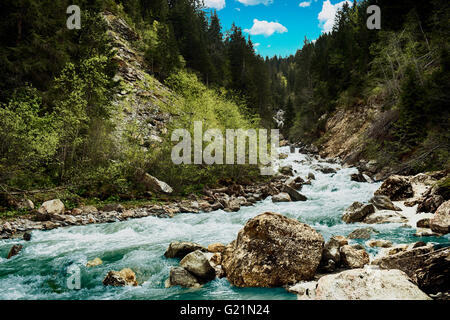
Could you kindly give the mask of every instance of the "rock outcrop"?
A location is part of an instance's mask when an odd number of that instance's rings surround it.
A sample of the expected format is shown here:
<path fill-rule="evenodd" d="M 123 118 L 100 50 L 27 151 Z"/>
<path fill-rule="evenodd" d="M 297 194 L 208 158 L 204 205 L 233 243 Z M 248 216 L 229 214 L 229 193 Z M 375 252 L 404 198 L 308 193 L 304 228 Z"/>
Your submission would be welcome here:
<path fill-rule="evenodd" d="M 309 226 L 276 213 L 266 212 L 255 217 L 248 221 L 244 227 L 239 233 L 237 239 L 230 244 L 224 254 L 222 265 L 227 277 L 231 284 L 241 287 L 274 287 L 297 283 L 303 280 L 310 280 L 314 275 L 321 259 L 324 241 L 322 236 Z"/>

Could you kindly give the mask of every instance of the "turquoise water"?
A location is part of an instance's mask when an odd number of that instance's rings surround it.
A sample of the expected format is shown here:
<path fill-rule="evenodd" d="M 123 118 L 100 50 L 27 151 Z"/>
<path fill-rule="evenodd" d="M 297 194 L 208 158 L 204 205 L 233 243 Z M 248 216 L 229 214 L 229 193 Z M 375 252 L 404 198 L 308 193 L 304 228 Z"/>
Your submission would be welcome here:
<path fill-rule="evenodd" d="M 236 288 L 231 286 L 226 279 L 216 279 L 199 289 L 165 288 L 164 283 L 168 276 L 170 268 L 178 264 L 177 259 L 166 259 L 163 255 L 170 242 L 178 240 L 192 241 L 205 245 L 217 242 L 228 243 L 236 238 L 237 233 L 249 219 L 265 211 L 277 212 L 311 225 L 327 239 L 334 235 L 346 235 L 358 227 L 367 225 L 357 224 L 349 225 L 343 224 L 340 218 L 344 209 L 355 201 L 368 201 L 380 184 L 376 183 L 360 183 L 350 181 L 350 175 L 357 170 L 353 168 L 342 169 L 338 164 L 328 165 L 340 170 L 335 174 L 324 174 L 310 169 L 310 165 L 318 162 L 300 164 L 292 161 L 306 159 L 304 155 L 292 154 L 281 163 L 291 163 L 300 176 L 304 177 L 311 171 L 316 177 L 311 186 L 304 186 L 301 192 L 309 198 L 307 202 L 272 203 L 270 198 L 263 201 L 252 207 L 243 207 L 239 212 L 229 213 L 220 210 L 211 213 L 181 214 L 169 219 L 150 217 L 108 224 L 80 226 L 33 232 L 31 241 L 7 240 L 0 241 L 0 299 L 205 299 L 296 299 L 296 296 L 281 288 L 275 289 L 253 288 Z M 414 242 L 419 240 L 438 243 L 450 243 L 449 237 L 433 238 L 417 238 L 413 236 L 415 229 L 405 228 L 398 224 L 370 225 L 379 232 L 374 238 L 386 239 L 396 243 Z M 103 286 L 102 281 L 109 270 L 120 270 L 127 267 L 135 271 L 140 286 L 119 288 Z M 66 283 L 68 276 L 67 269 L 74 264 L 81 268 L 81 290 L 68 290 Z M 11 246 L 16 243 L 24 244 L 24 248 L 20 254 L 9 260 L 5 258 Z M 103 265 L 92 268 L 84 267 L 87 261 L 99 257 L 104 261 Z M 371 255 L 376 254 L 377 249 L 367 249 Z"/>

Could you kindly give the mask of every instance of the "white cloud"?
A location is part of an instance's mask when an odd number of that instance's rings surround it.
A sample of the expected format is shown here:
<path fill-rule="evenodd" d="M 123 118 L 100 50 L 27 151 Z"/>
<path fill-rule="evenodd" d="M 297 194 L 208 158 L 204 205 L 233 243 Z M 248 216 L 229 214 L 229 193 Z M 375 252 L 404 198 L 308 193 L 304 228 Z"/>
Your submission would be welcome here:
<path fill-rule="evenodd" d="M 225 0 L 204 0 L 204 2 L 205 6 L 209 8 L 213 8 L 219 10 L 223 9 L 226 5 Z"/>
<path fill-rule="evenodd" d="M 236 0 L 239 2 L 245 5 L 250 6 L 254 5 L 263 4 L 267 6 L 268 5 L 273 3 L 273 0 Z"/>
<path fill-rule="evenodd" d="M 258 19 L 254 19 L 253 22 L 254 23 L 251 29 L 245 29 L 244 31 L 252 35 L 259 35 L 270 36 L 275 33 L 283 33 L 288 32 L 288 29 L 279 23 L 276 22 L 260 21 Z"/>
<path fill-rule="evenodd" d="M 259 47 L 260 45 L 260 43 L 254 43 L 253 46 L 255 47 Z"/>
<path fill-rule="evenodd" d="M 267 48 L 271 48 L 271 45 L 267 45 Z"/>
<path fill-rule="evenodd" d="M 234 9 L 240 12 L 242 10 L 240 8 L 236 8 Z"/>
<path fill-rule="evenodd" d="M 305 7 L 309 7 L 311 5 L 311 1 L 303 1 L 305 2 L 301 2 L 299 5 L 299 6 L 304 8 Z"/>
<path fill-rule="evenodd" d="M 334 25 L 334 22 L 335 16 L 338 10 L 342 9 L 343 5 L 347 3 L 351 6 L 352 6 L 352 2 L 348 0 L 343 1 L 338 3 L 334 5 L 328 0 L 327 0 L 323 2 L 322 11 L 319 13 L 318 17 L 320 24 L 319 22 L 319 27 L 321 28 L 323 33 L 331 32 Z"/>

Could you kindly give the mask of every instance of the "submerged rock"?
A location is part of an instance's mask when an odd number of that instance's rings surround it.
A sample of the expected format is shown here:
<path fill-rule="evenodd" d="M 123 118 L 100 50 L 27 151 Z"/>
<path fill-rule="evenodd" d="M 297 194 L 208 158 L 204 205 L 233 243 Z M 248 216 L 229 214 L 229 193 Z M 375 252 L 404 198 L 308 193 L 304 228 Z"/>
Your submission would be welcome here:
<path fill-rule="evenodd" d="M 394 205 L 390 199 L 389 198 L 389 197 L 382 195 L 376 195 L 369 200 L 369 202 L 373 204 L 377 209 L 382 210 L 402 211 L 402 209 Z"/>
<path fill-rule="evenodd" d="M 87 262 L 86 266 L 89 267 L 93 267 L 98 266 L 104 263 L 103 262 L 100 258 L 96 257 L 98 258 L 96 258 L 92 260 Z"/>
<path fill-rule="evenodd" d="M 14 256 L 18 255 L 23 248 L 23 246 L 19 244 L 16 244 L 12 246 L 8 254 L 7 259 L 9 259 L 13 257 Z"/>
<path fill-rule="evenodd" d="M 384 195 L 388 197 L 393 201 L 398 201 L 405 200 L 408 198 L 413 197 L 413 189 L 408 177 L 396 175 L 392 175 L 384 181 L 380 187 L 375 193 L 375 195 Z"/>
<path fill-rule="evenodd" d="M 441 234 L 446 234 L 450 232 L 450 199 L 439 206 L 434 215 L 429 222 L 431 230 L 432 230 Z"/>
<path fill-rule="evenodd" d="M 195 251 L 190 253 L 185 256 L 180 262 L 180 266 L 182 267 L 198 278 L 207 281 L 211 280 L 215 278 L 215 271 L 211 265 L 206 255 L 200 250 Z"/>
<path fill-rule="evenodd" d="M 321 259 L 324 240 L 322 236 L 309 226 L 293 219 L 288 218 L 276 213 L 266 212 L 255 217 L 248 221 L 244 227 L 239 233 L 237 239 L 228 246 L 223 257 L 222 265 L 231 284 L 241 287 L 273 287 L 296 283 L 300 281 L 312 279 Z"/>
<path fill-rule="evenodd" d="M 354 202 L 350 207 L 346 209 L 342 217 L 342 220 L 347 223 L 352 223 L 359 222 L 363 221 L 366 216 L 374 212 L 375 212 L 374 206 L 371 204 L 363 204 L 359 202 Z"/>
<path fill-rule="evenodd" d="M 362 269 L 359 268 L 325 276 L 319 279 L 315 293 L 314 299 L 319 300 L 432 300 L 414 284 L 413 284 L 405 273 L 399 270 L 379 270 L 366 268 Z"/>
<path fill-rule="evenodd" d="M 373 233 L 377 233 L 378 232 L 374 229 L 370 227 L 366 227 L 368 228 L 362 228 L 356 229 L 349 234 L 348 237 L 348 238 L 353 239 L 370 239 Z"/>
<path fill-rule="evenodd" d="M 130 269 L 129 268 L 125 268 L 120 271 L 110 271 L 106 276 L 103 281 L 104 286 L 137 286 L 138 284 L 137 282 L 135 273 Z"/>
<path fill-rule="evenodd" d="M 175 241 L 177 242 L 172 242 L 170 243 L 168 248 L 164 254 L 165 258 L 178 258 L 182 259 L 183 258 L 188 254 L 197 250 L 203 251 L 207 251 L 208 250 L 204 247 L 196 243 L 190 242 L 183 242 Z"/>

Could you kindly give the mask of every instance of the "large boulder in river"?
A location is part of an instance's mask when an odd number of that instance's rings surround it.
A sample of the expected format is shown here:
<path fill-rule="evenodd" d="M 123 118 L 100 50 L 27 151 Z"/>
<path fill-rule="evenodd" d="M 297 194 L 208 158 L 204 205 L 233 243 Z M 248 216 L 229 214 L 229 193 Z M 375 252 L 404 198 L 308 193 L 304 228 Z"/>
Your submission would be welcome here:
<path fill-rule="evenodd" d="M 402 211 L 402 209 L 394 205 L 390 199 L 389 198 L 389 197 L 382 195 L 376 195 L 369 200 L 369 202 L 373 204 L 377 209 L 382 210 Z"/>
<path fill-rule="evenodd" d="M 198 278 L 207 281 L 211 280 L 215 278 L 215 271 L 211 265 L 207 256 L 201 250 L 197 250 L 190 253 L 185 256 L 180 262 L 180 266 L 184 268 Z"/>
<path fill-rule="evenodd" d="M 57 199 L 56 199 L 44 202 L 38 210 L 38 212 L 37 210 L 38 216 L 37 216 L 39 220 L 47 220 L 51 218 L 52 217 L 50 216 L 63 214 L 65 210 L 65 207 L 61 200 Z"/>
<path fill-rule="evenodd" d="M 347 208 L 342 217 L 342 220 L 347 223 L 352 223 L 359 222 L 363 221 L 366 216 L 370 214 L 375 212 L 374 206 L 371 204 L 364 204 L 359 202 L 355 202 L 348 208 Z"/>
<path fill-rule="evenodd" d="M 356 269 L 344 271 L 337 274 L 327 275 L 319 279 L 315 293 L 315 300 L 432 300 L 414 284 L 413 284 L 405 273 L 399 270 L 381 270 L 365 268 L 363 269 Z"/>
<path fill-rule="evenodd" d="M 138 284 L 137 282 L 135 273 L 130 269 L 129 268 L 125 268 L 120 271 L 110 271 L 104 279 L 102 283 L 106 286 L 137 286 Z"/>
<path fill-rule="evenodd" d="M 147 173 L 146 172 L 142 178 L 142 182 L 145 187 L 150 191 L 161 193 L 169 194 L 173 192 L 173 189 L 166 183 L 154 177 Z"/>
<path fill-rule="evenodd" d="M 286 180 L 285 185 L 292 188 L 293 189 L 298 190 L 302 188 L 302 185 L 306 182 L 299 176 L 295 177 L 292 177 Z"/>
<path fill-rule="evenodd" d="M 380 187 L 375 193 L 375 195 L 384 195 L 388 197 L 393 201 L 398 201 L 405 200 L 409 198 L 414 196 L 412 186 L 408 177 L 396 175 L 392 175 L 384 181 Z"/>
<path fill-rule="evenodd" d="M 199 250 L 205 252 L 208 250 L 206 248 L 196 243 L 183 241 L 185 242 L 183 242 L 176 241 L 170 243 L 168 248 L 164 254 L 165 258 L 178 258 L 182 259 L 183 258 L 188 254 L 197 250 Z"/>
<path fill-rule="evenodd" d="M 324 239 L 319 233 L 309 226 L 298 221 L 276 213 L 266 212 L 255 217 L 248 221 L 238 234 L 237 239 L 230 244 L 224 254 L 222 265 L 231 284 L 241 287 L 276 287 L 312 279 L 321 260 Z"/>
<path fill-rule="evenodd" d="M 439 206 L 434 215 L 430 220 L 429 224 L 432 231 L 444 234 L 450 233 L 450 199 Z"/>

